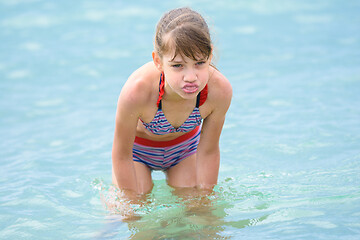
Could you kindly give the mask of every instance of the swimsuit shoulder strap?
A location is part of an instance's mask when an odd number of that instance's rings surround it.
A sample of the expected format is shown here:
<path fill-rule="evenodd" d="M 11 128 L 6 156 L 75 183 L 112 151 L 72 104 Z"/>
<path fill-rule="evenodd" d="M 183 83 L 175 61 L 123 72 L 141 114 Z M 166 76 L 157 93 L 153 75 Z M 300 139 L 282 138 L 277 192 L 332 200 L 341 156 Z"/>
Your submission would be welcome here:
<path fill-rule="evenodd" d="M 208 92 L 208 86 L 206 83 L 206 85 L 202 91 L 198 94 L 197 99 L 196 107 L 198 107 L 204 104 L 207 98 Z"/>
<path fill-rule="evenodd" d="M 164 88 L 165 82 L 164 75 L 162 72 L 160 76 L 159 89 L 159 96 L 157 102 L 158 109 L 161 109 L 162 107 L 161 103 L 162 97 L 164 94 Z"/>

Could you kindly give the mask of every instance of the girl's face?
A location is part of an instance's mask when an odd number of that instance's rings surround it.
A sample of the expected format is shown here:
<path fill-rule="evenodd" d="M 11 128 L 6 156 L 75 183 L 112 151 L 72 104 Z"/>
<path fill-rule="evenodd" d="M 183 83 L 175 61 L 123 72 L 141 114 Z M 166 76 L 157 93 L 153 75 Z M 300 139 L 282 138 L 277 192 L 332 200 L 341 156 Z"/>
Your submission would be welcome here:
<path fill-rule="evenodd" d="M 194 99 L 207 83 L 209 78 L 209 69 L 211 60 L 211 56 L 207 59 L 200 58 L 196 61 L 185 56 L 178 55 L 173 59 L 174 53 L 163 55 L 162 59 L 158 58 L 158 64 L 155 63 L 160 71 L 164 72 L 165 76 L 165 93 L 169 96 L 175 96 L 177 95 L 184 99 Z"/>

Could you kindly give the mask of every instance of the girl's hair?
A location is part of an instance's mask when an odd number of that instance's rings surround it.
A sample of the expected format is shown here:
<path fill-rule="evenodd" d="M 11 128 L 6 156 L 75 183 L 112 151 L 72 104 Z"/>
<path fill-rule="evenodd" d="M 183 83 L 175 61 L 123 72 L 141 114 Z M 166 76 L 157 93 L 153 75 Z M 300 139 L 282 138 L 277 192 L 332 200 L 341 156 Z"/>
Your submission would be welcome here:
<path fill-rule="evenodd" d="M 175 48 L 175 52 L 172 60 L 179 54 L 197 61 L 201 59 L 208 59 L 212 52 L 212 45 L 208 25 L 202 16 L 189 8 L 178 8 L 165 13 L 157 25 L 155 37 L 155 49 L 161 58 Z"/>

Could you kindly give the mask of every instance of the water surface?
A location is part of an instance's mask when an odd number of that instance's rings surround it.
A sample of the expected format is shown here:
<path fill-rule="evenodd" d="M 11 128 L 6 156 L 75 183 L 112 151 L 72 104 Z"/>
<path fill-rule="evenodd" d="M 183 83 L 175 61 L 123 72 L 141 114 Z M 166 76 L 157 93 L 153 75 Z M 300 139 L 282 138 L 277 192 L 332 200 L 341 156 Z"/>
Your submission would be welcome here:
<path fill-rule="evenodd" d="M 298 239 L 360 239 L 360 21 L 358 1 L 287 1 L 283 0 L 267 1 L 183 1 L 159 2 L 155 5 L 145 1 L 88 1 L 0 0 L 0 7 L 0 164 L 0 239 L 150 239 Z M 166 185 L 162 172 L 154 172 L 154 191 L 144 200 L 146 204 L 132 205 L 137 218 L 131 221 L 122 221 L 120 215 L 104 206 L 102 199 L 111 200 L 111 151 L 117 98 L 122 86 L 132 71 L 151 59 L 152 44 L 155 25 L 164 11 L 186 4 L 201 12 L 209 21 L 216 48 L 216 65 L 228 78 L 233 86 L 234 94 L 221 139 L 221 164 L 218 184 L 211 196 L 179 195 Z"/>

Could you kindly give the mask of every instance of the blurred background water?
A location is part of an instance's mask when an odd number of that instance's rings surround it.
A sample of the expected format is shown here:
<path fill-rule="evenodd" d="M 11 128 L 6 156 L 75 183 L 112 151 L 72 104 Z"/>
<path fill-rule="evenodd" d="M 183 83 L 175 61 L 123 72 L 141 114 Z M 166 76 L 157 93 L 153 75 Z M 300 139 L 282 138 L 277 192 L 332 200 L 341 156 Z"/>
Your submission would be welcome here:
<path fill-rule="evenodd" d="M 0 0 L 0 239 L 266 239 L 360 239 L 360 1 L 312 0 L 199 1 L 87 1 Z M 216 51 L 216 65 L 231 81 L 234 91 L 232 105 L 228 113 L 221 140 L 221 165 L 218 185 L 213 195 L 206 199 L 183 199 L 173 194 L 161 172 L 154 172 L 155 186 L 146 206 L 133 206 L 140 218 L 126 223 L 102 205 L 101 196 L 110 197 L 111 169 L 111 151 L 117 98 L 122 86 L 132 71 L 151 59 L 155 25 L 165 11 L 180 6 L 190 6 L 205 16 L 212 30 Z"/>

